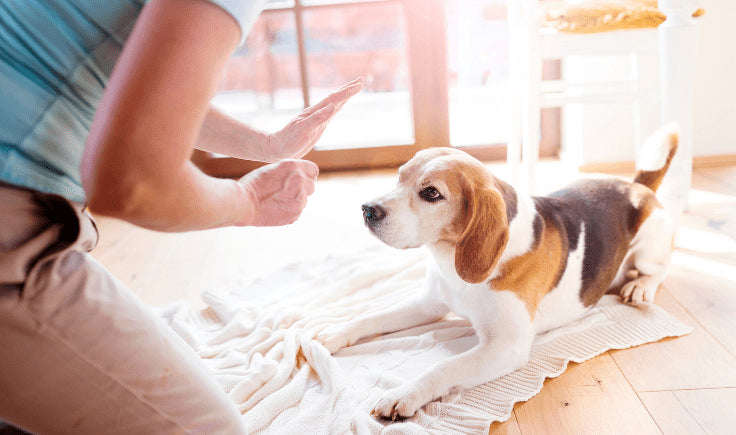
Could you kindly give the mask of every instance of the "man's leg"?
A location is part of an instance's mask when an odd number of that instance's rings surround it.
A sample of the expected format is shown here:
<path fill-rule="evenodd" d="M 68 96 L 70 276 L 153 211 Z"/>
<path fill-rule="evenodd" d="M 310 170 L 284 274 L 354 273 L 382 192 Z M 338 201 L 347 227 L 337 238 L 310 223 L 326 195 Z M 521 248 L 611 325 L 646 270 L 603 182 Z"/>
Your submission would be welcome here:
<path fill-rule="evenodd" d="M 9 285 L 0 281 L 0 419 L 33 432 L 46 433 L 245 433 L 239 412 L 190 347 L 133 294 L 88 254 L 79 249 L 91 236 L 83 229 L 79 240 L 72 246 L 36 262 L 30 270 L 23 285 Z M 1 242 L 0 248 L 8 250 Z"/>

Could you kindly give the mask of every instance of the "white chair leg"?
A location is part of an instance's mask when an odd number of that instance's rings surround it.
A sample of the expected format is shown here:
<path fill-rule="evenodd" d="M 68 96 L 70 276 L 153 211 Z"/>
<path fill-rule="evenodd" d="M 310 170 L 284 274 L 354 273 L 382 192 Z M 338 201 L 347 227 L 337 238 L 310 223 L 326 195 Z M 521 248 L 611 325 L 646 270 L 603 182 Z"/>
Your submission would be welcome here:
<path fill-rule="evenodd" d="M 698 27 L 692 16 L 697 7 L 694 0 L 659 0 L 659 7 L 667 17 L 666 21 L 660 25 L 658 29 L 660 44 L 660 64 L 662 107 L 661 115 L 663 123 L 675 122 L 679 124 L 680 134 L 678 151 L 659 190 L 662 203 L 678 224 L 682 212 L 687 208 L 687 200 L 692 178 L 692 104 L 694 89 Z"/>
<path fill-rule="evenodd" d="M 524 40 L 527 23 L 525 15 L 525 6 L 520 2 L 515 1 L 507 3 L 507 18 L 509 29 L 509 108 L 510 112 L 507 149 L 507 162 L 509 173 L 509 180 L 513 186 L 519 186 L 519 167 L 521 155 L 523 115 L 525 106 L 522 101 L 526 82 L 523 80 L 525 59 L 525 45 Z"/>
<path fill-rule="evenodd" d="M 530 194 L 535 194 L 536 173 L 539 150 L 541 98 L 542 61 L 541 56 L 541 43 L 538 31 L 538 5 L 536 0 L 526 1 L 526 12 L 528 23 L 524 37 L 526 52 L 523 75 L 523 79 L 525 84 L 522 108 L 523 115 L 522 128 L 522 157 L 521 180 L 520 186 L 523 193 Z"/>
<path fill-rule="evenodd" d="M 522 83 L 522 68 L 520 64 L 521 45 L 518 40 L 519 36 L 519 29 L 510 28 L 509 43 L 509 111 L 510 109 L 507 143 L 507 163 L 509 171 L 509 180 L 512 185 L 518 186 L 519 182 L 519 163 L 521 151 L 521 135 L 523 111 L 522 106 L 523 81 Z"/>
<path fill-rule="evenodd" d="M 634 149 L 636 157 L 635 161 L 638 161 L 638 157 L 643 143 L 642 122 L 643 108 L 642 93 L 644 90 L 642 84 L 642 68 L 638 53 L 632 53 L 630 56 L 630 67 L 633 80 L 637 85 L 636 94 L 633 105 L 633 133 Z"/>
<path fill-rule="evenodd" d="M 527 82 L 526 89 L 525 102 L 522 143 L 522 183 L 527 194 L 535 194 L 536 174 L 539 151 L 539 145 L 541 133 L 541 128 L 540 124 L 541 120 L 540 83 L 542 76 L 542 60 L 536 52 L 539 48 L 534 46 L 533 42 L 529 48 L 529 57 L 526 75 Z"/>

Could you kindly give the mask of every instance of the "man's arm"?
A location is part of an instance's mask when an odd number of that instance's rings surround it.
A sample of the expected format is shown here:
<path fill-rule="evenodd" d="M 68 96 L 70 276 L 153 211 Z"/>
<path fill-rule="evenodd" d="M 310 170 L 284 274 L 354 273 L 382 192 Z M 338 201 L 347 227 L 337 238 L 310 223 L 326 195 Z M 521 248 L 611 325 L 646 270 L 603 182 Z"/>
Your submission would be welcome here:
<path fill-rule="evenodd" d="M 83 183 L 91 210 L 100 214 L 114 216 L 144 227 L 164 231 L 182 231 L 230 225 L 251 225 L 263 221 L 261 214 L 268 211 L 264 204 L 254 204 L 260 197 L 253 177 L 239 181 L 215 179 L 200 172 L 189 160 L 226 61 L 240 39 L 240 30 L 234 19 L 219 7 L 199 0 L 151 0 L 144 8 L 110 78 L 86 142 L 81 169 Z M 300 161 L 290 166 L 289 177 L 270 183 L 301 192 L 311 192 L 317 171 L 312 162 Z M 292 208 L 280 212 L 300 214 L 304 199 L 300 197 Z M 262 178 L 284 177 L 282 172 L 265 170 L 257 174 Z"/>
<path fill-rule="evenodd" d="M 268 147 L 268 134 L 241 122 L 211 105 L 206 116 L 195 145 L 197 149 L 236 158 L 266 162 L 265 153 Z"/>

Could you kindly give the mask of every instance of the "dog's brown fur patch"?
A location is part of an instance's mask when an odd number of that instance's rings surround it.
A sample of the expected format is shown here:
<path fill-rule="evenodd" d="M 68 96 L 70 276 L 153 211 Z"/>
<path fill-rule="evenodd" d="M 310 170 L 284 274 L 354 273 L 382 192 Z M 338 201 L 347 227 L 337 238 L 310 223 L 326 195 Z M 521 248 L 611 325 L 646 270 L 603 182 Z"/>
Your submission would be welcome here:
<path fill-rule="evenodd" d="M 535 241 L 533 249 L 500 265 L 500 273 L 497 278 L 493 278 L 490 282 L 491 289 L 501 291 L 512 291 L 524 302 L 533 320 L 538 307 L 546 293 L 556 286 L 559 281 L 567 263 L 567 244 L 565 239 L 558 229 L 545 219 L 543 229 L 539 235 L 539 239 Z"/>

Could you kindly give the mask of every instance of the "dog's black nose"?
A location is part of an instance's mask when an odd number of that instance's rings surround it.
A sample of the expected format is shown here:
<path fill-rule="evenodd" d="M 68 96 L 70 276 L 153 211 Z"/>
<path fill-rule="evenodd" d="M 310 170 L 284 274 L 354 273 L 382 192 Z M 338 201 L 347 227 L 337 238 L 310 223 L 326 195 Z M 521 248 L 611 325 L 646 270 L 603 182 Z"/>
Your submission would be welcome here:
<path fill-rule="evenodd" d="M 366 224 L 374 224 L 379 222 L 386 216 L 386 212 L 381 206 L 377 205 L 363 204 L 362 207 L 364 220 Z"/>

